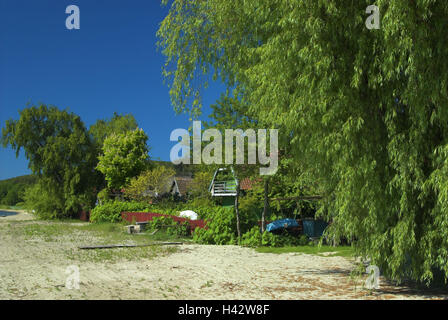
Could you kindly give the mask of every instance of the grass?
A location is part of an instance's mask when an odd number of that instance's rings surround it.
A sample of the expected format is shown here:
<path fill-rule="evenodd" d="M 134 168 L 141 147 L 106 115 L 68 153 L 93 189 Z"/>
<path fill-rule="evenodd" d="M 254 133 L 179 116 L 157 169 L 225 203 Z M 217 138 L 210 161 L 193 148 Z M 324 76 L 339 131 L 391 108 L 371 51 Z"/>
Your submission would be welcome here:
<path fill-rule="evenodd" d="M 321 246 L 313 246 L 307 245 L 305 246 L 281 247 L 261 247 L 254 249 L 258 252 L 263 253 L 273 253 L 277 254 L 288 253 L 297 253 L 312 254 L 322 256 L 329 256 L 354 257 L 354 249 L 350 246 L 340 246 L 336 247 L 323 245 Z M 327 255 L 323 253 L 332 253 Z"/>
<path fill-rule="evenodd" d="M 26 241 L 41 241 L 48 243 L 47 248 L 55 253 L 62 253 L 69 260 L 83 262 L 114 262 L 122 260 L 126 260 L 151 259 L 157 256 L 166 255 L 177 251 L 177 247 L 155 246 L 128 248 L 99 249 L 89 250 L 81 250 L 77 247 L 86 245 L 125 244 L 146 244 L 155 241 L 167 240 L 171 241 L 182 242 L 188 241 L 188 238 L 181 238 L 170 236 L 160 231 L 152 236 L 149 234 L 129 234 L 125 232 L 125 223 L 101 223 L 95 224 L 84 222 L 77 220 L 55 221 L 44 221 L 40 220 L 31 222 L 27 221 L 12 221 L 9 223 L 0 225 L 0 229 L 7 228 L 8 232 L 19 241 L 22 239 Z"/>

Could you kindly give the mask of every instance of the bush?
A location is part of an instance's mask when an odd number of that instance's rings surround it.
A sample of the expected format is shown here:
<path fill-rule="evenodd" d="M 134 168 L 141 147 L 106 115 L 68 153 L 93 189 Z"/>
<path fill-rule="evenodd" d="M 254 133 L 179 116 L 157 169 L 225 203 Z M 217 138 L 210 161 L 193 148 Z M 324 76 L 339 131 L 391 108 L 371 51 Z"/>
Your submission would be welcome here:
<path fill-rule="evenodd" d="M 175 221 L 170 217 L 166 217 L 163 216 L 159 217 L 155 217 L 150 221 L 148 222 L 147 227 L 148 230 L 153 231 L 159 229 L 165 228 L 167 234 L 172 236 L 181 237 L 188 236 L 189 234 L 190 226 L 188 222 L 180 223 Z"/>
<path fill-rule="evenodd" d="M 288 246 L 302 246 L 309 245 L 309 241 L 307 235 L 302 235 L 298 237 L 291 235 L 286 231 L 280 234 L 276 234 L 266 231 L 262 234 L 262 241 L 261 241 L 263 246 L 279 247 Z"/>
<path fill-rule="evenodd" d="M 212 210 L 208 212 L 207 225 L 207 229 L 196 228 L 193 239 L 196 242 L 203 244 L 218 244 L 216 245 L 237 244 L 236 223 L 235 214 L 233 208 L 217 207 Z"/>
<path fill-rule="evenodd" d="M 40 219 L 53 219 L 65 217 L 61 215 L 62 208 L 64 207 L 64 203 L 60 197 L 56 197 L 45 189 L 39 182 L 25 189 L 23 196 L 24 198 L 24 208 L 30 211 L 34 210 L 34 214 Z"/>
<path fill-rule="evenodd" d="M 122 220 L 121 216 L 121 212 L 129 212 L 148 211 L 149 205 L 144 203 L 136 202 L 110 201 L 109 201 L 97 206 L 91 211 L 90 222 L 117 222 Z"/>
<path fill-rule="evenodd" d="M 242 238 L 241 245 L 251 247 L 258 247 L 262 245 L 262 234 L 259 227 L 254 227 L 242 235 Z"/>

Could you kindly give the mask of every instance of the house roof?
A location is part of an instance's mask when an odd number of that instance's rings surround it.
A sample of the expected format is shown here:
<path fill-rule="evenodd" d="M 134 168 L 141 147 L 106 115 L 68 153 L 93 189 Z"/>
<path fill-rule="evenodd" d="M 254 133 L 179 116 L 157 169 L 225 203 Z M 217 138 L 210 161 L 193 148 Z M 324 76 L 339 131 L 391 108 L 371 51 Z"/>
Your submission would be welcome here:
<path fill-rule="evenodd" d="M 173 185 L 172 191 L 179 193 L 180 196 L 183 196 L 187 194 L 190 188 L 191 184 L 193 180 L 191 177 L 182 176 L 180 177 L 175 177 L 173 178 L 173 182 L 174 186 Z"/>
<path fill-rule="evenodd" d="M 263 180 L 260 178 L 251 178 L 247 177 L 243 179 L 242 179 L 240 183 L 240 189 L 243 190 L 249 190 L 253 188 L 256 184 L 261 182 Z"/>

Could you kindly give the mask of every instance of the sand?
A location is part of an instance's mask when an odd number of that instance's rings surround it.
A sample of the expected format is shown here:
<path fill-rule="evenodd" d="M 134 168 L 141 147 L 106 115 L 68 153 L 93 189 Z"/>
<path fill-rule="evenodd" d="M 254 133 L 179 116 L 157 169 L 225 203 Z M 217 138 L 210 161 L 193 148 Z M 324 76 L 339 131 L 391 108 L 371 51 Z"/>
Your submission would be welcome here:
<path fill-rule="evenodd" d="M 349 273 L 354 267 L 354 260 L 342 257 L 322 256 L 294 253 L 281 254 L 259 253 L 253 249 L 234 246 L 215 246 L 190 244 L 180 246 L 177 252 L 161 255 L 150 259 L 138 257 L 130 260 L 106 261 L 86 261 L 67 258 L 67 252 L 76 252 L 78 244 L 71 239 L 62 237 L 55 242 L 32 237 L 25 238 L 14 232 L 16 225 L 46 223 L 52 222 L 31 221 L 32 216 L 23 212 L 18 215 L 4 218 L 0 222 L 0 299 L 194 299 L 295 299 L 447 299 L 448 295 L 415 291 L 405 287 L 395 287 L 386 283 L 384 279 L 380 277 L 380 290 L 371 292 L 354 285 Z M 67 276 L 72 275 L 70 265 L 79 268 L 79 289 L 66 287 Z M 82 241 L 93 243 L 96 239 L 85 239 L 78 235 Z M 128 249 L 107 249 L 111 250 L 130 250 Z M 362 278 L 357 284 L 364 282 Z"/>

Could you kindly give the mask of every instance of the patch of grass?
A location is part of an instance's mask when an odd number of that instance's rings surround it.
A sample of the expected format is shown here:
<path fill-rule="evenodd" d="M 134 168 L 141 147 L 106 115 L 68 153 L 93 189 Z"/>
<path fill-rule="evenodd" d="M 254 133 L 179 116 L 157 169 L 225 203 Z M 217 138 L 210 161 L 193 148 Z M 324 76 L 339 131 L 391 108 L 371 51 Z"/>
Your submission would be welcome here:
<path fill-rule="evenodd" d="M 214 283 L 213 280 L 208 280 L 207 282 L 203 284 L 200 288 L 207 288 L 212 287 Z"/>
<path fill-rule="evenodd" d="M 74 248 L 65 252 L 68 259 L 73 261 L 82 262 L 106 262 L 111 263 L 121 261 L 133 261 L 141 259 L 152 259 L 156 257 L 163 256 L 177 251 L 177 248 L 171 247 L 162 248 L 155 246 L 148 247 L 125 248 L 105 249 L 81 250 Z"/>
<path fill-rule="evenodd" d="M 306 246 L 281 247 L 261 247 L 254 249 L 258 252 L 263 253 L 273 253 L 277 254 L 288 253 L 297 253 L 312 254 L 322 256 L 331 256 L 354 257 L 354 249 L 350 246 L 340 246 L 336 247 L 328 246 L 322 245 L 324 246 Z M 325 253 L 332 253 L 330 254 L 323 254 Z"/>
<path fill-rule="evenodd" d="M 114 262 L 122 260 L 128 261 L 142 259 L 151 259 L 155 257 L 172 253 L 177 251 L 177 247 L 166 247 L 156 246 L 129 248 L 97 249 L 91 250 L 81 250 L 77 247 L 85 245 L 124 244 L 146 244 L 158 239 L 148 234 L 129 234 L 125 232 L 124 223 L 103 223 L 93 224 L 76 221 L 38 221 L 33 222 L 8 224 L 4 226 L 10 234 L 25 240 L 38 240 L 52 243 L 49 250 L 56 250 L 63 253 L 69 260 L 83 262 Z M 66 243 L 62 249 L 58 243 Z M 180 241 L 171 237 L 170 241 Z M 159 238 L 164 237 L 159 234 Z"/>

